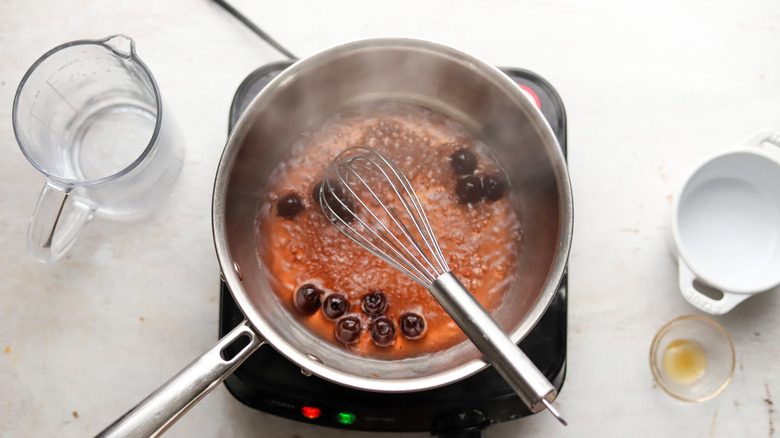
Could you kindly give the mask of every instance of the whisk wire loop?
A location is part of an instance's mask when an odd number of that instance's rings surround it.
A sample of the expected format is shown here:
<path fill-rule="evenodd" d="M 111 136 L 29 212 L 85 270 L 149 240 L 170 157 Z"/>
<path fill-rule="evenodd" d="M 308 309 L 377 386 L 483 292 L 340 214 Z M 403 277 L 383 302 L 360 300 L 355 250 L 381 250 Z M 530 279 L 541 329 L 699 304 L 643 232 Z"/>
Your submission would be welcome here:
<path fill-rule="evenodd" d="M 425 286 L 431 282 L 432 274 L 424 265 L 418 264 L 414 254 L 408 251 L 407 247 L 388 227 L 374 212 L 360 196 L 348 184 L 349 176 L 339 173 L 340 181 L 346 186 L 349 193 L 367 213 L 375 226 L 371 226 L 355 213 L 354 217 L 377 248 L 382 249 L 385 255 L 395 261 L 400 262 L 403 266 L 407 266 L 416 273 L 417 281 Z M 385 204 L 378 200 L 378 197 L 371 187 L 360 175 L 351 168 L 347 170 L 353 175 L 380 205 L 391 221 L 398 225 L 399 221 L 394 212 Z M 346 226 L 350 229 L 355 231 L 359 229 Z M 363 237 L 362 233 L 357 236 Z M 403 227 L 404 232 L 408 231 Z"/>
<path fill-rule="evenodd" d="M 358 146 L 342 152 L 330 166 L 320 194 L 321 205 L 328 220 L 352 240 L 404 273 L 427 289 L 437 276 L 450 271 L 439 247 L 420 201 L 408 180 L 396 165 L 372 149 Z M 373 183 L 372 175 L 385 184 Z M 342 190 L 346 190 L 348 195 L 342 200 Z M 351 200 L 357 201 L 357 206 L 353 207 Z M 398 204 L 401 208 L 394 208 L 392 204 Z M 366 213 L 358 215 L 358 210 Z M 383 192 L 379 189 L 388 189 Z"/>
<path fill-rule="evenodd" d="M 392 246 L 388 248 L 393 255 L 390 255 L 385 248 L 387 242 L 379 236 L 375 236 L 376 232 L 372 230 L 368 231 L 368 239 L 364 236 L 343 217 L 345 211 L 352 211 L 350 207 L 342 200 L 338 198 L 330 200 L 326 200 L 326 191 L 330 191 L 334 188 L 327 181 L 323 186 L 320 195 L 320 202 L 324 213 L 329 222 L 337 228 L 344 235 L 357 244 L 366 250 L 380 257 L 380 258 L 412 279 L 422 286 L 427 288 L 428 284 L 424 277 L 424 273 L 414 270 L 413 265 L 398 261 L 395 257 L 402 257 L 402 253 L 399 249 Z M 359 222 L 361 228 L 368 229 L 367 225 L 363 220 L 356 216 L 350 216 Z M 336 203 L 331 206 L 330 202 Z M 409 265 L 412 269 L 407 268 Z"/>
<path fill-rule="evenodd" d="M 353 166 L 349 166 L 347 171 L 359 179 L 363 186 L 387 215 L 406 240 L 407 245 L 396 237 L 395 233 L 389 233 L 390 237 L 397 243 L 405 248 L 412 247 L 424 268 L 428 268 L 429 279 L 433 281 L 441 272 L 437 272 L 435 268 L 411 233 L 404 221 L 388 203 L 383 201 L 366 181 L 358 174 Z M 404 176 L 390 167 L 394 174 L 389 176 L 384 167 L 362 155 L 353 157 L 350 162 L 358 162 L 365 160 L 364 164 L 367 169 L 372 166 L 390 183 L 390 187 L 397 199 L 401 200 L 401 204 L 407 216 L 412 222 L 428 248 L 429 252 L 432 251 L 430 241 L 422 230 L 419 217 L 411 210 L 407 200 L 416 200 L 415 193 Z M 383 228 L 387 230 L 384 222 L 374 215 L 371 209 L 358 197 L 360 203 Z M 404 190 L 400 192 L 397 186 L 393 182 L 394 177 Z M 392 166 L 389 162 L 385 161 L 387 165 Z"/>
<path fill-rule="evenodd" d="M 436 239 L 421 203 L 409 181 L 396 165 L 382 156 L 377 154 L 384 163 L 392 171 L 394 176 L 404 189 L 407 200 L 412 203 L 413 213 L 406 202 L 402 203 L 407 213 L 414 223 L 419 234 L 425 242 L 430 253 L 438 264 L 439 271 L 437 272 L 437 276 L 449 271 L 446 261 Z M 398 197 L 403 198 L 403 195 L 398 192 L 395 185 L 392 185 L 393 189 Z"/>

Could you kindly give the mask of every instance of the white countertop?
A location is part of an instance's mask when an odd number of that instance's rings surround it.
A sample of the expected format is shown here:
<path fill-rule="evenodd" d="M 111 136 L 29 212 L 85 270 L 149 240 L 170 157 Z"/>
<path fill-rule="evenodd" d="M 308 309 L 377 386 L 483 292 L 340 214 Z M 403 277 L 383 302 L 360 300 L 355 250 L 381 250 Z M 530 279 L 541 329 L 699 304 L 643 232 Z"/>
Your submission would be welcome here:
<path fill-rule="evenodd" d="M 0 436 L 93 436 L 217 341 L 219 268 L 212 243 L 210 217 L 212 183 L 227 131 L 228 109 L 237 86 L 255 67 L 284 58 L 211 0 L 141 0 L 135 2 L 15 0 L 0 2 L 0 242 Z M 682 178 L 703 156 L 736 144 L 761 128 L 780 128 L 780 3 L 773 0 L 745 2 L 724 1 L 470 2 L 435 1 L 357 2 L 264 2 L 234 0 L 234 5 L 300 58 L 342 42 L 376 36 L 407 36 L 445 43 L 497 65 L 526 68 L 546 78 L 559 92 L 567 109 L 570 171 L 575 199 L 575 233 L 569 264 L 568 371 L 556 405 L 571 424 L 564 430 L 546 413 L 489 427 L 486 437 L 545 436 L 772 436 L 780 426 L 780 415 L 774 401 L 780 399 L 780 296 L 777 289 L 751 298 L 725 316 L 715 317 L 734 338 L 738 364 L 731 385 L 716 399 L 696 405 L 674 400 L 655 385 L 648 366 L 648 351 L 655 331 L 674 317 L 698 312 L 683 300 L 676 285 L 677 269 L 667 247 L 670 201 Z M 16 87 L 27 68 L 46 51 L 69 40 L 104 37 L 118 32 L 134 37 L 139 55 L 151 69 L 185 137 L 185 166 L 167 206 L 147 220 L 129 223 L 93 220 L 66 258 L 47 266 L 27 255 L 25 229 L 43 180 L 18 150 L 11 126 L 11 105 Z M 167 432 L 170 437 L 277 437 L 369 436 L 290 421 L 246 408 L 220 386 Z"/>

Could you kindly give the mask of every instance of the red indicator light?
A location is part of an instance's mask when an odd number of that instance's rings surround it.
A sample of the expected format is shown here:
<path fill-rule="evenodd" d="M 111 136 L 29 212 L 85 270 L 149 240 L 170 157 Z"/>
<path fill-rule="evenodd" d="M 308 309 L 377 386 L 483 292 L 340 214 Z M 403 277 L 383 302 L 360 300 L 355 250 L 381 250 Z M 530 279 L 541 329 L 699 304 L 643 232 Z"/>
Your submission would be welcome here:
<path fill-rule="evenodd" d="M 539 98 L 537 94 L 530 88 L 524 85 L 520 84 L 517 85 L 521 88 L 521 89 L 534 103 L 536 107 L 540 110 L 541 110 L 541 103 Z"/>
<path fill-rule="evenodd" d="M 301 414 L 305 417 L 309 419 L 315 419 L 321 416 L 321 411 L 319 408 L 311 406 L 303 406 L 301 409 Z"/>

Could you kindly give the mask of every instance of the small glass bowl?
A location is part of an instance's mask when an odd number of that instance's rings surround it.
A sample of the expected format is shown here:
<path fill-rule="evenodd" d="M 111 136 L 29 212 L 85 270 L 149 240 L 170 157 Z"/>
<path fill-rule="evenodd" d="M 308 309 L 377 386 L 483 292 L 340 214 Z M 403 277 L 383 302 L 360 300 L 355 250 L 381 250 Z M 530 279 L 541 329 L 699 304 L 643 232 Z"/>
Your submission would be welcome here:
<path fill-rule="evenodd" d="M 700 402 L 714 398 L 725 389 L 732 378 L 735 366 L 735 354 L 733 344 L 728 334 L 718 323 L 706 317 L 697 315 L 685 315 L 677 318 L 664 325 L 655 336 L 650 351 L 650 367 L 655 379 L 664 390 L 675 398 L 689 402 Z"/>

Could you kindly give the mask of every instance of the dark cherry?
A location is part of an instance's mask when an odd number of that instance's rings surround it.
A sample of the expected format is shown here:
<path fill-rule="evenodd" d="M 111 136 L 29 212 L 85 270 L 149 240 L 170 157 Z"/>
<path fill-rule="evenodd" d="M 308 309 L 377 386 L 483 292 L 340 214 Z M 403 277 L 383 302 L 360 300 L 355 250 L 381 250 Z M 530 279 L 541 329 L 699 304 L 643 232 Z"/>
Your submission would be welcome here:
<path fill-rule="evenodd" d="M 342 199 L 343 204 L 335 200 L 332 203 L 329 199 L 328 203 L 334 214 L 348 224 L 352 223 L 355 219 L 354 212 L 354 206 L 351 198 Z"/>
<path fill-rule="evenodd" d="M 304 211 L 305 207 L 301 196 L 294 192 L 282 195 L 277 201 L 277 214 L 286 219 L 292 219 L 300 213 Z"/>
<path fill-rule="evenodd" d="M 386 347 L 391 345 L 394 343 L 396 335 L 396 327 L 394 322 L 390 319 L 384 316 L 372 320 L 370 327 L 371 338 L 375 345 L 382 347 Z"/>
<path fill-rule="evenodd" d="M 477 166 L 477 158 L 472 152 L 467 149 L 459 149 L 450 155 L 450 163 L 455 174 L 460 175 L 468 175 L 473 173 Z"/>
<path fill-rule="evenodd" d="M 412 340 L 418 339 L 422 337 L 426 328 L 426 323 L 424 317 L 415 313 L 409 312 L 401 315 L 399 322 L 401 333 L 405 338 Z"/>
<path fill-rule="evenodd" d="M 320 206 L 320 194 L 324 181 L 320 179 L 313 187 L 311 194 L 312 199 L 315 205 Z"/>
<path fill-rule="evenodd" d="M 347 298 L 343 294 L 333 293 L 326 297 L 322 305 L 322 310 L 324 317 L 330 320 L 334 320 L 345 314 L 348 310 L 349 304 Z"/>
<path fill-rule="evenodd" d="M 373 316 L 380 316 L 387 308 L 388 304 L 386 296 L 381 290 L 376 290 L 362 297 L 361 309 L 367 314 Z"/>
<path fill-rule="evenodd" d="M 294 304 L 296 309 L 300 312 L 309 315 L 313 314 L 320 308 L 322 291 L 317 287 L 311 284 L 305 284 L 297 289 L 294 296 Z"/>
<path fill-rule="evenodd" d="M 322 191 L 328 204 L 335 214 L 346 222 L 351 223 L 355 218 L 351 211 L 354 211 L 354 206 L 352 198 L 348 195 L 343 185 L 339 182 L 331 179 L 328 185 L 323 189 L 324 180 L 316 183 L 312 190 L 312 197 L 317 206 L 321 206 L 320 192 Z"/>
<path fill-rule="evenodd" d="M 457 195 L 459 202 L 465 204 L 477 202 L 483 197 L 483 191 L 482 184 L 479 177 L 474 176 L 466 176 L 458 181 L 455 190 L 456 195 Z"/>
<path fill-rule="evenodd" d="M 361 327 L 360 319 L 354 315 L 348 315 L 339 319 L 335 325 L 335 335 L 338 341 L 344 344 L 354 344 L 360 339 Z"/>
<path fill-rule="evenodd" d="M 505 190 L 505 185 L 503 181 L 496 176 L 492 175 L 484 175 L 482 178 L 482 182 L 483 194 L 486 199 L 490 201 L 496 201 L 502 198 Z"/>

